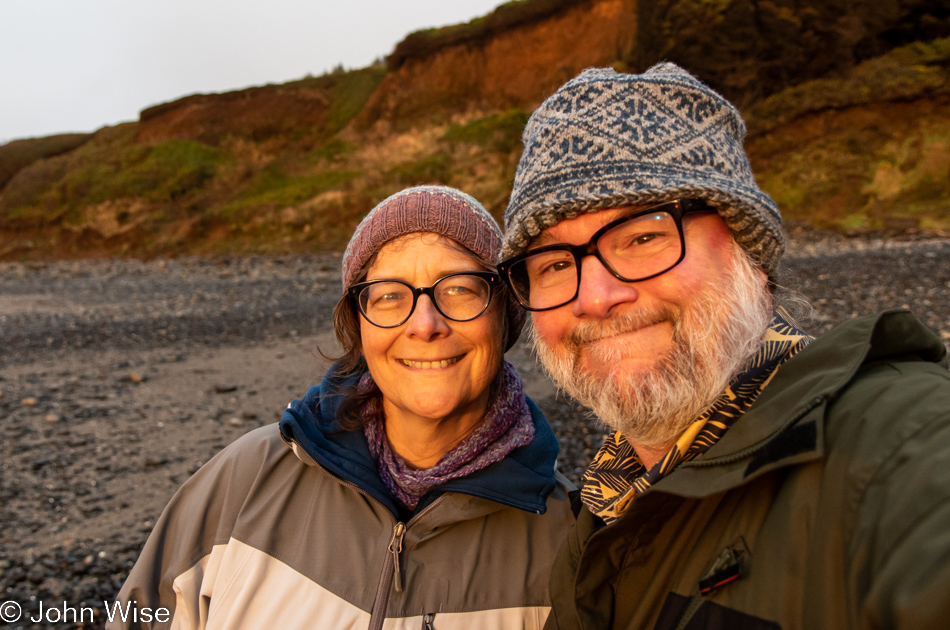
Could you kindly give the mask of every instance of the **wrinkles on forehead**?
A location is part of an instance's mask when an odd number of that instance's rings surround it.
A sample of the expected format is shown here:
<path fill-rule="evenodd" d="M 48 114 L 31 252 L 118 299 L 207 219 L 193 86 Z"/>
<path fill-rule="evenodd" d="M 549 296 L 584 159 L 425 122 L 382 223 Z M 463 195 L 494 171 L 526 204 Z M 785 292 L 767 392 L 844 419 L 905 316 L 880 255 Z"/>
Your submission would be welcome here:
<path fill-rule="evenodd" d="M 554 225 L 543 230 L 540 234 L 529 241 L 526 249 L 532 249 L 548 245 L 564 243 L 573 240 L 587 240 L 593 232 L 585 235 L 579 235 L 573 239 L 567 238 L 571 231 L 566 224 L 584 216 L 596 215 L 600 220 L 599 225 L 604 225 L 618 217 L 645 208 L 649 206 L 629 206 L 621 208 L 608 208 L 586 213 L 582 213 L 570 219 L 565 218 Z"/>

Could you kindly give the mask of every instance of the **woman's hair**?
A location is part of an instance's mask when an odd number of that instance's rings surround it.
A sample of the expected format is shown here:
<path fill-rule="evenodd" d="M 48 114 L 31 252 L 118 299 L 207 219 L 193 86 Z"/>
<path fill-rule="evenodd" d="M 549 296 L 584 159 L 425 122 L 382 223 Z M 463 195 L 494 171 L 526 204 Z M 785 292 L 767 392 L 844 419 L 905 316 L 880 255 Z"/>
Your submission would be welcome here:
<path fill-rule="evenodd" d="M 335 335 L 344 352 L 338 356 L 332 356 L 318 350 L 323 357 L 334 362 L 334 368 L 338 376 L 347 376 L 360 374 L 366 371 L 367 365 L 362 352 L 361 327 L 364 323 L 355 305 L 346 291 L 334 307 L 333 318 Z M 362 411 L 368 402 L 381 399 L 382 394 L 375 382 L 367 391 L 358 392 L 358 384 L 339 392 L 344 398 L 337 414 L 337 421 L 344 430 L 362 429 L 363 424 Z M 483 268 L 490 271 L 497 271 L 494 265 L 455 241 L 442 235 L 434 234 L 435 242 L 444 244 L 470 257 Z M 491 301 L 504 313 L 508 301 L 507 288 L 502 282 Z M 358 271 L 354 284 L 365 280 L 377 257 L 377 250 Z M 499 370 L 491 386 L 490 400 L 493 400 L 503 377 L 500 363 Z M 507 348 L 509 318 L 503 315 L 501 347 Z M 419 236 L 415 233 L 402 236 L 383 245 L 399 247 L 408 237 Z"/>

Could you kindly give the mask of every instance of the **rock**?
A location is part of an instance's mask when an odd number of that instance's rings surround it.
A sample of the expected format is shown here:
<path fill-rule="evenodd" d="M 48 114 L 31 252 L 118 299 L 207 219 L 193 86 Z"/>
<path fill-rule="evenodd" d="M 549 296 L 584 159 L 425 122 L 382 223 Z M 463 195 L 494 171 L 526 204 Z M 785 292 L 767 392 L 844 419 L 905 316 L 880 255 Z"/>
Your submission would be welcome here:
<path fill-rule="evenodd" d="M 163 455 L 148 455 L 145 460 L 145 467 L 155 467 L 164 465 L 168 463 L 168 459 Z"/>
<path fill-rule="evenodd" d="M 146 381 L 148 376 L 135 372 L 131 372 L 128 377 L 128 380 L 133 383 L 138 384 Z"/>
<path fill-rule="evenodd" d="M 25 406 L 35 406 L 37 402 L 35 398 L 33 397 L 28 397 L 21 400 L 21 404 Z"/>
<path fill-rule="evenodd" d="M 227 393 L 232 392 L 237 390 L 237 386 L 232 384 L 215 384 L 215 393 Z"/>
<path fill-rule="evenodd" d="M 227 420 L 227 425 L 233 427 L 239 427 L 243 426 L 243 419 L 236 417 L 232 417 Z"/>

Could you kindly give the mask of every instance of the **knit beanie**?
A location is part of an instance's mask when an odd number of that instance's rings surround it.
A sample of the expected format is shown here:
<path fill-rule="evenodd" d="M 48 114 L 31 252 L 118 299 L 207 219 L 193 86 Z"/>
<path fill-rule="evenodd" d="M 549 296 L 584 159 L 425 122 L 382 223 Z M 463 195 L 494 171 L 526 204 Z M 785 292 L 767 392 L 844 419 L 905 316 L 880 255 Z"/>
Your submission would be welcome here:
<path fill-rule="evenodd" d="M 469 195 L 456 189 L 444 186 L 418 186 L 401 191 L 385 199 L 372 209 L 357 227 L 347 246 L 342 259 L 342 286 L 344 294 L 358 280 L 357 275 L 369 259 L 386 243 L 401 236 L 412 233 L 429 232 L 449 238 L 492 265 L 497 264 L 502 235 L 497 222 L 479 202 Z M 506 308 L 508 327 L 507 351 L 520 335 L 527 314 L 509 293 Z"/>
<path fill-rule="evenodd" d="M 588 69 L 558 89 L 530 117 L 523 135 L 524 151 L 519 164 L 505 218 L 506 231 L 501 256 L 502 260 L 524 251 L 532 238 L 563 220 L 607 208 L 654 205 L 680 198 L 704 199 L 721 215 L 739 245 L 749 253 L 755 264 L 774 280 L 785 244 L 780 213 L 774 201 L 757 186 L 742 144 L 747 130 L 738 110 L 720 95 L 676 64 L 666 62 L 654 66 L 641 75 L 622 74 L 610 69 Z"/>

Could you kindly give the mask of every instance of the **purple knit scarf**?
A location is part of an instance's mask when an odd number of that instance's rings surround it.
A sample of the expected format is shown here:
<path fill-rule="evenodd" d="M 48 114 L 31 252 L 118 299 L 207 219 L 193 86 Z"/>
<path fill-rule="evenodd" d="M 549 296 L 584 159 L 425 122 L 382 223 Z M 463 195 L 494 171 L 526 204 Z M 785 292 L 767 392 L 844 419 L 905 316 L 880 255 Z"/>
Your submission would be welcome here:
<path fill-rule="evenodd" d="M 534 426 L 523 389 L 523 384 L 516 370 L 508 361 L 503 363 L 504 383 L 481 424 L 470 434 L 448 452 L 431 468 L 419 470 L 409 468 L 401 458 L 393 452 L 387 438 L 381 405 L 378 400 L 367 404 L 363 410 L 364 432 L 371 453 L 376 462 L 380 478 L 396 499 L 404 506 L 414 510 L 426 492 L 452 479 L 463 477 L 503 459 L 514 449 L 529 444 L 534 436 Z M 367 372 L 360 381 L 359 388 L 364 391 L 372 384 L 372 377 Z"/>

